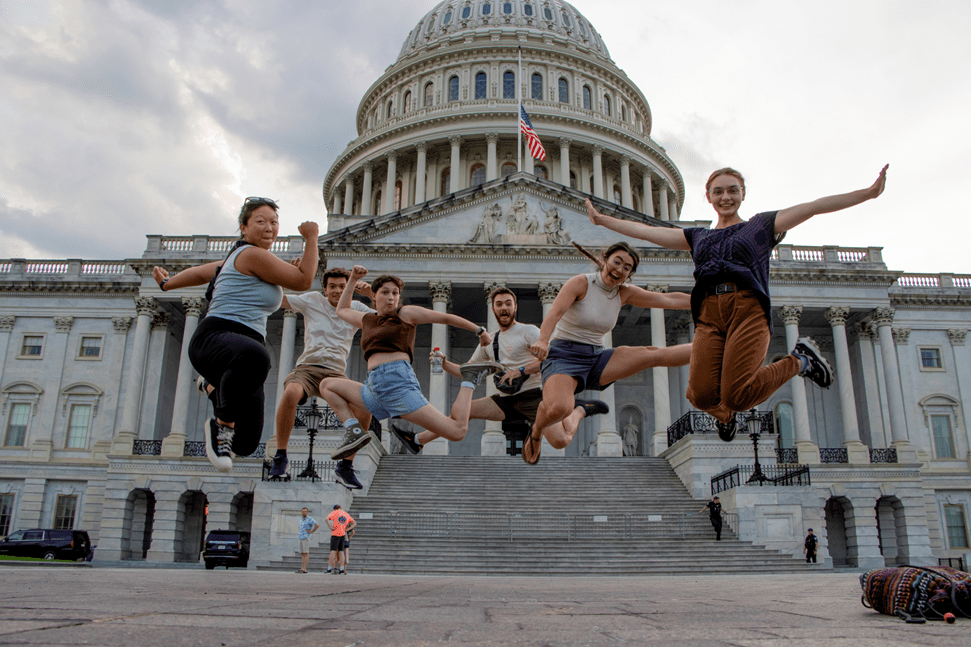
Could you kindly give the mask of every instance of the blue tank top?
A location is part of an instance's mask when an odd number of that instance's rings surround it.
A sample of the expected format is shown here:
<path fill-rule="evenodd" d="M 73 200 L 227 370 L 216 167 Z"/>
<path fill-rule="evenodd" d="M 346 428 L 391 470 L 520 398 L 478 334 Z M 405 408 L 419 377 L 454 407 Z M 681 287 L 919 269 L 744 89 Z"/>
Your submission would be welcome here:
<path fill-rule="evenodd" d="M 243 274 L 235 269 L 235 262 L 241 251 L 249 248 L 248 244 L 230 254 L 216 279 L 212 300 L 210 304 L 207 316 L 213 316 L 243 324 L 266 338 L 266 324 L 268 316 L 281 307 L 284 290 L 279 286 L 270 284 L 257 277 Z"/>

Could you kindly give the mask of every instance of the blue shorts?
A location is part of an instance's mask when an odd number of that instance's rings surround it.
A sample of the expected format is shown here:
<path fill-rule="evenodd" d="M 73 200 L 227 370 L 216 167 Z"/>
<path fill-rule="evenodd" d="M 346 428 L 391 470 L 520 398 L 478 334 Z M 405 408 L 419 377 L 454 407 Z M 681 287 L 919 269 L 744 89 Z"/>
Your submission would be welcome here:
<path fill-rule="evenodd" d="M 542 379 L 544 386 L 548 379 L 554 375 L 566 375 L 577 380 L 576 394 L 587 389 L 604 391 L 609 385 L 600 385 L 601 376 L 614 350 L 583 343 L 557 339 L 550 343 L 548 355 L 542 364 Z"/>
<path fill-rule="evenodd" d="M 414 412 L 429 403 L 421 391 L 420 386 L 411 365 L 404 359 L 383 364 L 368 373 L 366 381 L 361 388 L 361 394 L 364 405 L 376 419 L 381 420 Z"/>

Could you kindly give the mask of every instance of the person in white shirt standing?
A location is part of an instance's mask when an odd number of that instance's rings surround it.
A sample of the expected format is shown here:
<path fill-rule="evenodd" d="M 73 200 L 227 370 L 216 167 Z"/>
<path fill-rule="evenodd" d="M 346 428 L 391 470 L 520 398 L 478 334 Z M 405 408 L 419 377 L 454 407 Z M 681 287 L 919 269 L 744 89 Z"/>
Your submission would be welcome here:
<path fill-rule="evenodd" d="M 276 439 L 278 448 L 269 473 L 270 478 L 279 479 L 284 477 L 288 468 L 287 447 L 294 424 L 297 406 L 304 403 L 310 397 L 320 396 L 320 382 L 327 377 L 346 377 L 346 362 L 357 328 L 336 316 L 336 307 L 350 274 L 342 268 L 331 268 L 322 277 L 323 291 L 284 296 L 282 307 L 302 314 L 305 320 L 304 337 L 304 350 L 284 382 L 284 390 L 276 415 Z M 345 436 L 339 449 L 332 454 L 332 458 L 340 461 L 335 469 L 336 480 L 348 488 L 361 489 L 352 467 L 353 455 L 370 441 L 370 434 L 364 433 L 351 438 Z M 365 430 L 369 427 L 371 415 L 365 409 L 353 411 Z M 361 281 L 354 287 L 358 293 L 370 298 L 371 292 L 368 283 Z M 375 312 L 360 301 L 352 301 L 351 308 L 363 312 Z"/>
<path fill-rule="evenodd" d="M 540 373 L 541 362 L 533 356 L 531 347 L 539 338 L 540 328 L 516 321 L 517 307 L 516 295 L 507 287 L 497 287 L 490 294 L 489 299 L 499 327 L 491 344 L 477 347 L 469 362 L 497 361 L 508 369 L 505 373 L 496 373 L 494 377 L 499 393 L 472 401 L 470 418 L 497 421 L 521 420 L 533 425 L 542 396 Z M 589 401 L 576 399 L 574 410 L 565 419 L 546 428 L 544 434 L 551 446 L 558 449 L 569 446 L 583 417 L 609 412 L 609 406 L 598 400 Z M 392 424 L 391 431 L 410 453 L 419 453 L 425 444 L 439 437 L 434 432 L 424 431 L 417 435 Z M 461 377 L 459 364 L 443 359 L 443 370 L 457 377 Z"/>

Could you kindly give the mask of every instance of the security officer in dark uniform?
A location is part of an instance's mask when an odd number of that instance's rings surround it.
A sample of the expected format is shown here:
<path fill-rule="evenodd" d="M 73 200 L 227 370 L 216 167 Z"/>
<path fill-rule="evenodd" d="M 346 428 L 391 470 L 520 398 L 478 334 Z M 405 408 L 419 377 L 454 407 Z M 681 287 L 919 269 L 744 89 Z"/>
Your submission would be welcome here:
<path fill-rule="evenodd" d="M 707 509 L 709 512 L 709 518 L 716 535 L 716 540 L 720 541 L 722 528 L 721 505 L 718 496 L 714 496 L 698 513 L 699 514 Z"/>
<path fill-rule="evenodd" d="M 813 534 L 813 529 L 809 528 L 804 544 L 804 552 L 806 556 L 806 563 L 817 563 L 817 557 L 818 537 Z"/>

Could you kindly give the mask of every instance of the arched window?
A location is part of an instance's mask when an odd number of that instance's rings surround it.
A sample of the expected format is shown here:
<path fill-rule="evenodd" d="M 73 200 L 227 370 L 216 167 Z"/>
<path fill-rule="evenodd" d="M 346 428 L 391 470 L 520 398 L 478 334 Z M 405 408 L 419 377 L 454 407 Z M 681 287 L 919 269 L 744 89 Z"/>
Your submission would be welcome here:
<path fill-rule="evenodd" d="M 482 14 L 483 16 L 487 16 L 491 14 L 491 3 L 487 2 L 482 5 L 482 10 L 481 8 Z"/>
<path fill-rule="evenodd" d="M 576 172 L 570 171 L 569 177 L 570 179 L 570 188 L 573 189 L 577 189 L 577 177 L 575 173 Z"/>
<path fill-rule="evenodd" d="M 604 109 L 604 115 L 610 117 L 611 115 L 611 104 L 609 96 L 604 95 L 603 99 Z"/>
<path fill-rule="evenodd" d="M 431 81 L 425 85 L 424 90 L 424 107 L 430 107 L 433 105 L 434 95 L 434 85 Z"/>
<path fill-rule="evenodd" d="M 553 22 L 554 18 L 551 8 L 547 5 L 546 7 L 545 5 L 543 12 L 544 12 L 544 16 L 548 21 Z"/>
<path fill-rule="evenodd" d="M 544 179 L 548 179 L 548 175 L 546 167 L 542 165 L 538 165 L 534 167 L 534 175 L 540 178 Z"/>
<path fill-rule="evenodd" d="M 524 12 L 525 16 L 530 17 L 534 16 L 534 10 L 532 4 L 528 3 L 527 3 L 525 4 L 524 5 Z"/>
<path fill-rule="evenodd" d="M 517 167 L 515 163 L 507 162 L 502 165 L 501 174 L 503 177 L 507 177 L 517 172 Z"/>
<path fill-rule="evenodd" d="M 461 15 L 462 19 L 467 19 L 470 17 L 471 13 L 471 6 L 467 5 L 462 9 Z"/>
<path fill-rule="evenodd" d="M 583 108 L 588 110 L 592 110 L 592 93 L 590 87 L 584 84 L 582 91 L 583 97 Z"/>
<path fill-rule="evenodd" d="M 625 122 L 626 122 L 627 118 L 626 113 L 626 108 L 624 104 L 621 104 L 621 120 Z"/>
<path fill-rule="evenodd" d="M 613 201 L 617 204 L 621 204 L 622 200 L 621 190 L 618 185 L 613 185 Z"/>
<path fill-rule="evenodd" d="M 470 173 L 470 187 L 474 187 L 485 183 L 486 179 L 486 166 L 480 163 L 472 166 Z"/>
<path fill-rule="evenodd" d="M 569 83 L 566 78 L 560 77 L 558 84 L 558 95 L 559 102 L 564 103 L 569 103 Z"/>
<path fill-rule="evenodd" d="M 407 90 L 404 96 L 403 109 L 403 113 L 407 113 L 411 111 L 411 107 L 412 93 Z"/>
<path fill-rule="evenodd" d="M 383 210 L 382 199 L 382 191 L 379 189 L 376 193 L 372 207 L 372 211 L 376 214 L 380 214 Z"/>
<path fill-rule="evenodd" d="M 386 118 L 391 119 L 393 115 L 393 102 L 389 101 L 387 104 Z"/>
<path fill-rule="evenodd" d="M 509 15 L 513 13 L 513 6 L 511 2 L 505 2 L 503 5 L 503 13 L 507 15 Z"/>
<path fill-rule="evenodd" d="M 632 209 L 635 211 L 640 212 L 639 206 L 639 202 L 637 198 L 637 197 L 632 195 Z"/>
<path fill-rule="evenodd" d="M 568 29 L 572 29 L 572 22 L 569 15 L 566 11 L 562 11 L 562 15 L 563 23 Z"/>
<path fill-rule="evenodd" d="M 531 77 L 531 98 L 535 100 L 542 100 L 543 96 L 543 78 L 541 74 L 537 73 L 533 73 Z"/>
<path fill-rule="evenodd" d="M 779 402 L 774 409 L 774 419 L 775 425 L 778 435 L 778 443 L 781 448 L 789 448 L 794 446 L 794 437 L 793 408 L 790 402 Z"/>
<path fill-rule="evenodd" d="M 458 76 L 453 76 L 449 78 L 448 85 L 448 101 L 450 102 L 457 101 L 459 97 L 459 80 Z"/>
<path fill-rule="evenodd" d="M 402 190 L 403 186 L 401 181 L 397 181 L 395 185 L 395 190 L 393 206 L 393 210 L 396 211 L 400 210 L 402 207 L 401 201 L 402 197 Z"/>
<path fill-rule="evenodd" d="M 515 73 L 512 71 L 506 71 L 503 75 L 503 99 L 516 99 L 516 86 Z"/>
<path fill-rule="evenodd" d="M 441 176 L 441 195 L 445 196 L 451 193 L 450 186 L 450 168 L 447 167 L 442 171 Z"/>
<path fill-rule="evenodd" d="M 482 100 L 487 98 L 487 76 L 485 72 L 478 72 L 475 77 L 475 100 Z"/>
<path fill-rule="evenodd" d="M 452 19 L 452 11 L 450 8 L 444 15 L 442 22 L 442 27 L 446 26 L 450 24 Z"/>

